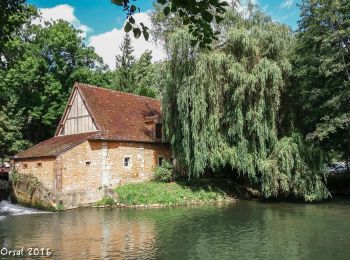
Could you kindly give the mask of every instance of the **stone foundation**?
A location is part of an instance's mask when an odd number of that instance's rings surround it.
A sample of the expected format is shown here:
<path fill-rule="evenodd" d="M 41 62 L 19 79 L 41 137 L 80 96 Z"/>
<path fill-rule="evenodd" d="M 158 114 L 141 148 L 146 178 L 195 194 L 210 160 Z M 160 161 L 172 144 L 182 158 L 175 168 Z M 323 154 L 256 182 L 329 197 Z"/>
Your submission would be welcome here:
<path fill-rule="evenodd" d="M 52 210 L 56 208 L 55 197 L 52 193 L 39 182 L 37 178 L 31 175 L 16 173 L 11 174 L 11 195 L 12 201 L 24 205 L 36 208 L 43 209 Z"/>

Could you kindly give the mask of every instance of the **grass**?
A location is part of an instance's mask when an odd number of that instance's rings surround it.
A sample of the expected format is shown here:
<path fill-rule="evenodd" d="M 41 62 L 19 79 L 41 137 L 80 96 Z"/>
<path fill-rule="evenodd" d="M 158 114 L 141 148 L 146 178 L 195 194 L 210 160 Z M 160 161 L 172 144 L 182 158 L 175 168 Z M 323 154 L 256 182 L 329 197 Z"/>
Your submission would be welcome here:
<path fill-rule="evenodd" d="M 94 205 L 99 206 L 113 206 L 115 204 L 115 200 L 114 202 L 113 198 L 109 197 L 104 197 L 103 199 L 95 203 L 97 204 Z"/>
<path fill-rule="evenodd" d="M 118 202 L 122 204 L 131 205 L 150 205 L 154 204 L 167 205 L 182 205 L 209 202 L 219 201 L 227 199 L 230 197 L 227 192 L 213 184 L 208 183 L 184 181 L 180 182 L 163 183 L 159 182 L 148 182 L 129 184 L 115 188 L 115 191 L 118 195 Z"/>

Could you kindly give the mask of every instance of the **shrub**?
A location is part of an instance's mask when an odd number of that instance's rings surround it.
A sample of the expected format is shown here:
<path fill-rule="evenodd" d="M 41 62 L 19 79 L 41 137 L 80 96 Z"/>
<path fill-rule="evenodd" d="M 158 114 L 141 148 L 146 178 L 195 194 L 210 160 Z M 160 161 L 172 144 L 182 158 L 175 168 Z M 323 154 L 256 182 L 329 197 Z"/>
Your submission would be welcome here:
<path fill-rule="evenodd" d="M 169 162 L 164 160 L 161 166 L 157 166 L 155 169 L 154 174 L 154 179 L 159 182 L 170 182 L 173 178 L 173 167 Z"/>
<path fill-rule="evenodd" d="M 108 197 L 104 197 L 104 198 L 96 203 L 96 206 L 113 206 L 115 203 L 113 199 L 114 198 Z"/>
<path fill-rule="evenodd" d="M 55 209 L 57 210 L 55 211 L 61 211 L 65 210 L 64 206 L 60 204 L 58 204 Z"/>

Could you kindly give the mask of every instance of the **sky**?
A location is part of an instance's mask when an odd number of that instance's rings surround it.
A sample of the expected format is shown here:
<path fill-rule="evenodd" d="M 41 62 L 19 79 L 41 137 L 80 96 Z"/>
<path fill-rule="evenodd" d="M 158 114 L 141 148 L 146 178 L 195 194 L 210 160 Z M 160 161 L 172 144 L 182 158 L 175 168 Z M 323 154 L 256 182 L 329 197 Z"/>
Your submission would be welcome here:
<path fill-rule="evenodd" d="M 69 22 L 75 27 L 83 31 L 82 35 L 85 39 L 86 44 L 95 48 L 95 51 L 102 57 L 104 61 L 111 69 L 115 69 L 115 56 L 120 52 L 119 48 L 124 36 L 123 25 L 125 21 L 126 14 L 122 12 L 122 8 L 112 4 L 110 0 L 89 0 L 85 1 L 81 0 L 28 0 L 28 2 L 37 6 L 42 14 L 43 20 L 55 20 L 62 19 Z M 263 11 L 269 14 L 274 21 L 287 24 L 294 30 L 297 28 L 297 22 L 299 19 L 299 9 L 296 4 L 301 0 L 250 0 L 253 2 L 261 7 Z M 141 37 L 135 40 L 132 36 L 132 42 L 134 49 L 134 55 L 138 58 L 145 50 L 151 50 L 153 55 L 153 61 L 158 61 L 165 58 L 165 54 L 161 47 L 156 45 L 151 41 L 146 41 Z M 142 22 L 150 27 L 151 25 L 148 14 L 152 9 L 154 0 L 138 0 L 135 2 L 142 12 L 135 15 L 136 22 Z M 243 7 L 249 0 L 241 0 Z"/>

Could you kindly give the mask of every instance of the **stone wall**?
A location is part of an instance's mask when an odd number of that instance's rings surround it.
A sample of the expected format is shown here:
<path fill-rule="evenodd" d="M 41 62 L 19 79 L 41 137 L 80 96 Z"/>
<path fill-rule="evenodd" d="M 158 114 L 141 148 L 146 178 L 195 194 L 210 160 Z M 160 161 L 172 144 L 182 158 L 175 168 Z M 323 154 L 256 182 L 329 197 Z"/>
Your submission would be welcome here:
<path fill-rule="evenodd" d="M 150 144 L 117 142 L 86 141 L 61 155 L 56 159 L 62 163 L 61 173 L 62 189 L 57 189 L 60 193 L 60 199 L 63 205 L 67 207 L 73 207 L 80 206 L 96 202 L 109 194 L 111 190 L 117 186 L 132 182 L 138 182 L 152 179 L 154 169 L 158 164 L 158 157 L 161 156 L 170 161 L 171 154 L 169 145 Z M 130 167 L 124 167 L 124 157 L 131 157 L 131 163 Z M 55 182 L 59 185 L 59 179 Z"/>
<path fill-rule="evenodd" d="M 14 171 L 17 172 L 24 174 L 30 175 L 35 177 L 48 189 L 53 191 L 55 186 L 55 174 L 54 170 L 55 166 L 55 157 L 44 158 L 42 157 L 43 158 L 24 159 L 15 161 Z"/>
<path fill-rule="evenodd" d="M 51 190 L 47 189 L 37 178 L 30 174 L 16 173 L 11 173 L 11 185 L 12 183 L 11 192 L 11 197 L 14 202 L 17 202 L 23 205 L 27 205 L 33 207 L 41 209 L 46 209 L 51 210 L 56 208 L 55 198 L 55 194 L 53 194 Z"/>
<path fill-rule="evenodd" d="M 114 142 L 92 141 L 86 141 L 54 158 L 44 158 L 16 161 L 15 168 L 18 172 L 36 177 L 48 190 L 52 191 L 55 195 L 54 203 L 61 204 L 67 208 L 72 208 L 87 205 L 96 202 L 109 195 L 116 186 L 134 182 L 139 182 L 152 179 L 153 171 L 158 164 L 159 157 L 163 157 L 166 160 L 170 160 L 171 154 L 169 145 L 161 144 L 148 144 L 132 142 Z M 125 156 L 130 158 L 130 166 L 125 168 L 124 161 Z"/>

